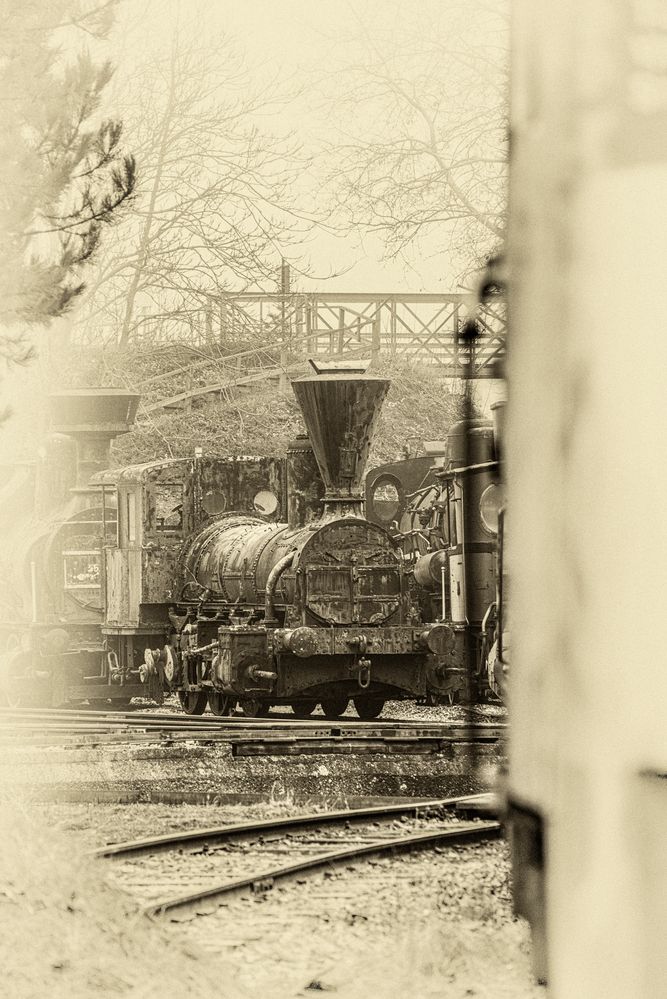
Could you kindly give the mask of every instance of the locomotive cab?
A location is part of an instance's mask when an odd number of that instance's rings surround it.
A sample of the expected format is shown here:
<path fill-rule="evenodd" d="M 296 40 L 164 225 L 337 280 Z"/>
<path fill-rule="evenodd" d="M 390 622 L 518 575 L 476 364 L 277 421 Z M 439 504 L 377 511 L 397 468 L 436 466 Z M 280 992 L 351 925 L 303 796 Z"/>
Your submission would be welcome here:
<path fill-rule="evenodd" d="M 187 581 L 181 577 L 181 552 L 187 539 L 202 532 L 213 518 L 253 514 L 267 522 L 275 521 L 284 508 L 284 462 L 278 458 L 195 458 L 158 461 L 100 473 L 94 481 L 105 493 L 113 494 L 118 511 L 118 534 L 105 550 L 105 613 L 102 632 L 112 653 L 116 675 L 124 682 L 146 683 L 151 697 L 159 702 L 174 680 L 174 659 L 169 642 L 173 627 L 170 617 L 173 607 L 187 597 Z M 155 669 L 147 650 L 156 648 L 168 669 Z M 195 605 L 200 602 L 201 588 L 195 590 Z"/>
<path fill-rule="evenodd" d="M 59 393 L 50 398 L 54 434 L 35 465 L 32 509 L 12 519 L 12 532 L 7 531 L 3 554 L 3 600 L 2 647 L 0 651 L 0 692 L 8 704 L 35 703 L 57 704 L 96 695 L 108 680 L 106 653 L 100 634 L 105 596 L 104 565 L 105 544 L 116 532 L 116 501 L 91 481 L 98 469 L 108 466 L 110 443 L 115 437 L 130 430 L 140 397 L 120 389 L 82 389 Z"/>

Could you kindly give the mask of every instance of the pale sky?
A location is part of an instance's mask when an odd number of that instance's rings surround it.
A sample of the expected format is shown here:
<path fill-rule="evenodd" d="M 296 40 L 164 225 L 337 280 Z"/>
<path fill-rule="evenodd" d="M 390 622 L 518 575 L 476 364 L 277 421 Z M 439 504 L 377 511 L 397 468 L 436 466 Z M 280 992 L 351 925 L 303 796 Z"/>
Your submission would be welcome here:
<path fill-rule="evenodd" d="M 221 29 L 235 37 L 251 79 L 259 85 L 274 78 L 278 87 L 300 92 L 267 123 L 272 130 L 293 131 L 304 147 L 316 152 L 323 142 L 336 139 L 330 116 L 332 103 L 346 84 L 345 65 L 354 62 L 365 65 L 365 60 L 406 48 L 419 68 L 423 45 L 425 73 L 434 65 L 439 72 L 449 72 L 438 61 L 438 50 L 457 16 L 465 34 L 471 11 L 505 9 L 503 0 L 284 0 L 278 3 L 271 0 L 124 0 L 111 41 L 98 47 L 90 41 L 95 57 L 110 58 L 117 68 L 109 93 L 126 85 L 134 67 L 168 51 L 176 25 L 204 40 Z M 382 242 L 378 237 L 357 235 L 338 239 L 320 230 L 302 247 L 303 257 L 309 257 L 312 279 L 293 274 L 293 288 L 367 292 L 460 292 L 446 253 L 431 253 L 426 245 L 413 247 L 408 260 L 382 261 Z M 38 367 L 13 372 L 3 385 L 3 398 L 18 411 L 30 411 L 39 376 Z M 350 130 L 381 124 L 374 107 L 367 105 L 339 114 L 339 127 L 346 128 L 345 114 L 351 114 Z M 480 403 L 487 403 L 495 394 L 487 382 L 479 387 Z M 318 176 L 316 171 L 301 180 L 310 194 L 318 185 Z M 57 321 L 44 338 L 51 340 L 64 321 Z M 114 116 L 113 102 L 105 113 Z M 345 273 L 323 280 L 336 271 Z"/>
<path fill-rule="evenodd" d="M 127 0 L 116 33 L 122 33 L 122 48 L 116 48 L 117 78 L 122 78 L 125 60 L 145 59 L 147 49 L 167 50 L 174 26 L 198 24 L 202 34 L 221 30 L 231 35 L 244 58 L 250 77 L 259 84 L 271 78 L 289 90 L 301 88 L 303 92 L 268 122 L 269 127 L 293 131 L 306 149 L 317 150 L 324 141 L 335 139 L 328 104 L 346 84 L 344 67 L 351 62 L 363 63 L 375 53 L 388 51 L 406 44 L 418 49 L 422 39 L 425 51 L 445 37 L 453 17 L 459 17 L 465 28 L 472 10 L 505 9 L 504 0 L 281 0 L 280 4 L 270 0 L 148 0 L 138 8 Z M 336 238 L 320 230 L 302 247 L 314 278 L 293 277 L 300 287 L 348 291 L 429 291 L 454 292 L 462 290 L 457 281 L 458 270 L 445 253 L 435 252 L 428 244 L 412 248 L 403 260 L 382 260 L 383 246 L 381 238 L 368 233 Z M 365 106 L 354 110 L 354 126 L 377 115 L 376 108 Z M 317 175 L 302 179 L 312 190 Z"/>

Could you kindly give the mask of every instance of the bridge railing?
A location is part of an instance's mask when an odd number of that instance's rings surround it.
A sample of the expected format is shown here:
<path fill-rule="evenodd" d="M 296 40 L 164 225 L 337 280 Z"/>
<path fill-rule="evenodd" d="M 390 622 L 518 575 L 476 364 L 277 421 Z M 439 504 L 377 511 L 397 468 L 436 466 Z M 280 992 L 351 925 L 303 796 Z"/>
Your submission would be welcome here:
<path fill-rule="evenodd" d="M 244 365 L 244 357 L 267 351 L 280 363 L 280 357 L 349 353 L 365 347 L 370 355 L 417 361 L 442 367 L 455 376 L 460 374 L 468 359 L 468 349 L 462 334 L 463 326 L 470 313 L 470 296 L 461 294 L 389 294 L 295 292 L 291 293 L 245 293 L 208 300 L 203 308 L 182 321 L 159 319 L 147 315 L 137 328 L 133 340 L 133 346 L 155 346 L 172 343 L 184 343 L 209 351 L 214 349 Z M 477 315 L 480 333 L 475 353 L 475 373 L 479 378 L 491 374 L 494 363 L 503 356 L 506 331 L 505 303 L 498 296 L 485 304 Z M 114 332 L 109 328 L 95 335 L 95 341 L 113 340 Z"/>

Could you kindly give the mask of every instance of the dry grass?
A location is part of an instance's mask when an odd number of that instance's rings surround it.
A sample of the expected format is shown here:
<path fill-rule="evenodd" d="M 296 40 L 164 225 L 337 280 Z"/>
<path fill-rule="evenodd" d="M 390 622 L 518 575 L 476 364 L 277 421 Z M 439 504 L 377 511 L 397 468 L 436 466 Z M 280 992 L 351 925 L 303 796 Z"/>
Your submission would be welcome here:
<path fill-rule="evenodd" d="M 219 396 L 209 395 L 194 399 L 190 410 L 156 411 L 142 418 L 131 433 L 117 438 L 111 455 L 115 466 L 164 458 L 192 456 L 195 446 L 202 446 L 206 455 L 281 454 L 292 437 L 304 431 L 300 410 L 291 391 L 280 395 L 276 383 L 272 381 L 229 390 Z M 8 425 L 12 432 L 0 436 L 0 453 L 4 460 L 32 459 L 48 424 L 47 393 L 69 387 L 114 386 L 136 390 L 148 377 L 168 373 L 168 377 L 144 390 L 143 399 L 152 402 L 186 391 L 192 384 L 211 384 L 219 376 L 220 362 L 215 357 L 191 374 L 191 364 L 200 365 L 201 357 L 181 345 L 150 351 L 75 350 L 54 357 L 53 363 L 24 373 L 24 390 L 31 400 Z M 373 365 L 370 372 L 388 377 L 393 382 L 379 419 L 369 467 L 402 457 L 406 443 L 417 449 L 422 441 L 445 438 L 449 426 L 462 416 L 461 384 L 444 379 L 436 367 L 403 362 L 392 364 L 382 359 Z"/>
<path fill-rule="evenodd" d="M 300 410 L 292 393 L 280 394 L 274 382 L 235 389 L 223 399 L 210 396 L 196 400 L 192 409 L 174 412 L 154 412 L 130 433 L 118 439 L 114 447 L 114 461 L 118 464 L 168 457 L 192 456 L 195 446 L 202 446 L 205 453 L 217 455 L 238 454 L 281 454 L 295 435 L 305 431 Z M 391 387 L 379 419 L 370 458 L 370 466 L 401 458 L 407 441 L 417 450 L 424 440 L 443 439 L 452 423 L 461 418 L 463 403 L 460 393 L 434 369 L 426 365 L 401 364 L 379 364 L 372 370 L 391 379 Z"/>
<path fill-rule="evenodd" d="M 527 928 L 508 919 L 502 849 L 488 845 L 496 860 L 469 854 L 415 857 L 399 866 L 395 882 L 385 881 L 390 862 L 314 882 L 311 888 L 296 885 L 251 907 L 242 904 L 204 920 L 174 928 L 143 917 L 132 900 L 105 882 L 105 864 L 88 859 L 68 836 L 17 802 L 0 801 L 0 932 L 3 942 L 3 994 L 13 999 L 90 999 L 112 997 L 139 999 L 198 999 L 253 996 L 278 999 L 328 992 L 343 999 L 471 999 L 537 999 L 544 994 L 531 983 Z M 272 791 L 273 810 L 293 811 L 290 792 L 277 784 Z M 245 944 L 225 960 L 218 952 L 227 937 L 247 937 Z M 339 897 L 347 878 L 358 895 L 350 903 Z M 322 908 L 322 919 L 311 919 L 304 910 Z M 189 942 L 198 931 L 206 952 Z M 349 913 L 361 913 L 359 924 Z"/>
<path fill-rule="evenodd" d="M 167 457 L 192 457 L 195 446 L 202 446 L 205 454 L 222 456 L 242 454 L 265 455 L 282 453 L 290 440 L 304 429 L 297 403 L 292 395 L 280 395 L 272 382 L 247 389 L 236 390 L 232 398 L 224 400 L 216 397 L 203 397 L 193 409 L 168 412 L 155 412 L 140 421 L 132 432 L 118 439 L 113 449 L 113 460 L 117 464 L 145 461 Z"/>
<path fill-rule="evenodd" d="M 379 418 L 375 440 L 371 451 L 370 466 L 393 460 L 403 456 L 404 447 L 409 441 L 411 448 L 420 448 L 424 440 L 442 440 L 446 437 L 449 427 L 464 416 L 464 402 L 460 384 L 443 378 L 438 369 L 431 366 L 406 363 L 378 363 L 372 373 L 383 375 L 391 380 L 391 386 Z"/>
<path fill-rule="evenodd" d="M 532 983 L 525 929 L 518 925 L 484 926 L 476 921 L 459 921 L 447 923 L 443 920 L 424 931 L 402 933 L 399 929 L 388 949 L 370 946 L 367 959 L 350 967 L 334 968 L 325 971 L 319 984 L 347 999 L 460 999 L 538 999 L 544 992 Z"/>
<path fill-rule="evenodd" d="M 106 883 L 102 863 L 73 852 L 71 839 L 43 826 L 18 802 L 0 801 L 0 835 L 4 846 L 0 856 L 0 932 L 3 943 L 3 994 L 14 999 L 52 998 L 57 999 L 86 999 L 115 996 L 136 999 L 173 999 L 239 996 L 243 994 L 231 981 L 219 959 L 204 958 L 178 941 L 165 929 L 141 914 L 132 900 Z"/>

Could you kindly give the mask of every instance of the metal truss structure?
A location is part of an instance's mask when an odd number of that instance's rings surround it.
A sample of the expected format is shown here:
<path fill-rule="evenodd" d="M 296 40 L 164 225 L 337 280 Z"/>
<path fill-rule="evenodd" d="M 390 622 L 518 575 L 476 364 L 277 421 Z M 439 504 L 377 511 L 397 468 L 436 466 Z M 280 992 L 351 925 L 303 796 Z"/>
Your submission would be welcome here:
<path fill-rule="evenodd" d="M 250 292 L 209 298 L 203 307 L 180 319 L 145 315 L 133 337 L 133 342 L 140 346 L 182 343 L 198 348 L 211 348 L 231 359 L 252 352 L 270 350 L 273 359 L 284 368 L 307 356 L 356 354 L 397 360 L 409 360 L 440 366 L 449 377 L 497 378 L 498 364 L 504 359 L 506 331 L 505 301 L 499 296 L 492 298 L 475 313 L 478 331 L 473 358 L 462 329 L 470 316 L 471 296 L 464 294 L 400 294 L 328 292 L 288 292 Z"/>
<path fill-rule="evenodd" d="M 329 292 L 279 294 L 249 293 L 222 298 L 220 302 L 220 328 L 229 330 L 255 328 L 265 342 L 283 340 L 287 354 L 343 354 L 365 348 L 370 356 L 382 355 L 392 359 L 412 360 L 439 365 L 452 376 L 497 377 L 497 363 L 504 357 L 506 329 L 505 302 L 499 297 L 493 298 L 476 313 L 478 334 L 472 359 L 467 339 L 463 335 L 464 322 L 469 319 L 470 296 L 463 294 L 381 294 Z"/>

